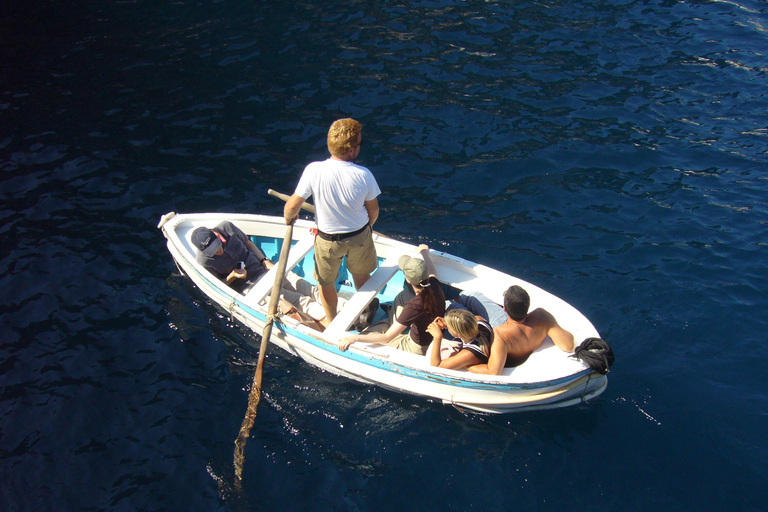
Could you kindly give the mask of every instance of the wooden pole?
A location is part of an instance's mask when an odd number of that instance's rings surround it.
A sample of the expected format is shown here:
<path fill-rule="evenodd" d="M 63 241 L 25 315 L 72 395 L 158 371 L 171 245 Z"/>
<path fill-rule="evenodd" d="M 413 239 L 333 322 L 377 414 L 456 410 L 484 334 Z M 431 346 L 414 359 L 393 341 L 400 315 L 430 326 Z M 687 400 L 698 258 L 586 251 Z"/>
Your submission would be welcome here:
<path fill-rule="evenodd" d="M 257 407 L 260 401 L 262 385 L 263 366 L 279 300 L 281 287 L 287 264 L 293 232 L 293 222 L 287 227 L 278 263 L 274 282 L 268 306 L 267 319 L 262 335 L 257 366 L 249 396 L 247 409 L 237 438 L 235 442 L 234 460 L 235 478 L 235 486 L 239 491 L 242 487 L 242 475 L 244 460 L 244 448 L 257 414 Z"/>
<path fill-rule="evenodd" d="M 268 189 L 268 194 L 278 198 L 286 202 L 290 199 L 290 196 L 286 194 L 278 192 L 272 189 Z M 315 207 L 311 204 L 304 202 L 301 207 L 303 209 L 311 213 L 315 214 Z"/>

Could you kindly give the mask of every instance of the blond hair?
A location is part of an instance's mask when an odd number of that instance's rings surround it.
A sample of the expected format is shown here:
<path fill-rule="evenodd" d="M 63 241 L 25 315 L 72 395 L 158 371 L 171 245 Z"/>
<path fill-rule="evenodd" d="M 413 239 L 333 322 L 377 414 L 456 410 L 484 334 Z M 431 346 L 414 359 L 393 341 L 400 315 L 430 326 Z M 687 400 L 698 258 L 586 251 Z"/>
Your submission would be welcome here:
<path fill-rule="evenodd" d="M 454 309 L 447 312 L 444 317 L 446 325 L 452 334 L 457 335 L 463 339 L 468 340 L 475 338 L 478 334 L 478 326 L 476 318 L 470 311 L 461 309 Z"/>
<path fill-rule="evenodd" d="M 342 158 L 353 148 L 357 145 L 362 129 L 362 125 L 356 120 L 349 118 L 343 118 L 335 121 L 331 126 L 328 132 L 327 139 L 327 145 L 331 155 L 338 158 Z"/>

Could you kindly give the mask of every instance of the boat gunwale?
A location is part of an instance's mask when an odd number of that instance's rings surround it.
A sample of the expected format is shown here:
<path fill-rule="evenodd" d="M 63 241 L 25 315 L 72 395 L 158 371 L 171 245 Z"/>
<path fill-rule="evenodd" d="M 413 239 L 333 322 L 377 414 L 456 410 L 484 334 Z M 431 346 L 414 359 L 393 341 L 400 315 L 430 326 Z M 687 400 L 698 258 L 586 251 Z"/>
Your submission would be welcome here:
<path fill-rule="evenodd" d="M 594 373 L 594 379 L 605 378 L 586 367 L 569 375 L 537 381 L 510 382 L 514 373 L 498 375 L 485 375 L 469 373 L 465 370 L 454 370 L 422 365 L 410 365 L 391 357 L 388 353 L 381 354 L 365 345 L 360 347 L 353 346 L 343 352 L 339 350 L 337 344 L 318 333 L 314 335 L 309 328 L 295 321 L 295 327 L 279 319 L 276 324 L 283 337 L 287 336 L 357 365 L 395 373 L 401 376 L 457 388 L 464 391 L 489 392 L 500 397 L 487 396 L 485 405 L 504 404 L 503 395 L 513 395 L 519 399 L 528 396 L 532 398 L 548 389 L 567 386 Z M 266 312 L 255 300 L 251 293 L 256 287 L 244 295 L 237 293 L 200 265 L 194 257 L 194 250 L 177 230 L 185 223 L 189 223 L 191 229 L 198 224 L 202 225 L 224 220 L 235 222 L 239 220 L 251 223 L 264 223 L 283 228 L 286 224 L 278 222 L 282 218 L 255 214 L 203 214 L 177 214 L 168 219 L 164 218 L 166 226 L 159 226 L 168 240 L 169 250 L 173 245 L 181 258 L 208 287 L 215 291 L 218 297 L 209 297 L 226 309 L 222 303 L 230 302 L 230 313 L 236 306 L 260 324 L 266 323 Z M 449 259 L 460 265 L 472 264 L 474 268 L 494 270 L 447 253 L 437 253 L 443 257 Z M 382 236 L 376 243 L 397 247 L 413 249 L 412 245 Z M 284 340 L 295 351 L 307 352 L 306 348 L 292 341 Z M 340 368 L 326 360 L 324 364 L 335 367 L 345 374 L 354 374 L 349 368 Z M 303 228 L 312 226 L 312 222 L 299 219 L 296 223 Z M 400 391 L 428 397 L 432 395 L 404 389 Z M 385 383 L 367 379 L 361 374 L 360 379 L 387 387 Z M 462 397 L 461 405 L 472 408 L 467 402 L 468 397 Z M 302 259 L 311 251 L 310 247 L 297 258 Z M 524 396 L 519 392 L 532 392 Z M 547 292 L 550 297 L 559 298 Z M 175 260 L 177 255 L 171 250 Z"/>

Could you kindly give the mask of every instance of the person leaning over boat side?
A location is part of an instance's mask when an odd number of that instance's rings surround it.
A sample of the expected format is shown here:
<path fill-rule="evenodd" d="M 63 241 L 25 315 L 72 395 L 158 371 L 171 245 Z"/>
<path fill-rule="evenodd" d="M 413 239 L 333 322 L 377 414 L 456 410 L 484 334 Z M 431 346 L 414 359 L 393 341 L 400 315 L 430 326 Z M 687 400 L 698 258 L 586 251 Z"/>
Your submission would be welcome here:
<path fill-rule="evenodd" d="M 266 257 L 246 235 L 236 226 L 228 221 L 224 221 L 211 229 L 199 226 L 192 234 L 191 241 L 197 250 L 196 257 L 197 262 L 240 293 L 250 285 L 256 282 L 267 272 Z M 244 268 L 239 268 L 242 262 Z"/>
<path fill-rule="evenodd" d="M 460 369 L 479 364 L 487 363 L 494 335 L 492 326 L 479 315 L 474 315 L 468 309 L 455 309 L 447 311 L 444 318 L 436 318 L 427 328 L 434 340 L 428 351 L 430 365 L 450 369 Z M 461 340 L 452 354 L 444 358 L 442 354 L 443 343 L 443 328 L 447 328 L 450 335 Z"/>
<path fill-rule="evenodd" d="M 393 306 L 390 312 L 391 317 L 368 327 L 363 333 L 342 338 L 339 343 L 339 349 L 345 351 L 353 342 L 360 341 L 388 345 L 403 351 L 424 355 L 432 340 L 432 335 L 426 330 L 434 319 L 445 315 L 445 296 L 436 274 L 436 270 L 429 255 L 429 248 L 422 244 L 417 249 L 423 259 L 402 255 L 397 262 L 414 291 L 406 290 L 399 293 L 393 302 Z M 404 330 L 410 325 L 410 332 L 404 335 Z"/>
<path fill-rule="evenodd" d="M 557 347 L 566 352 L 574 352 L 574 337 L 570 332 L 560 327 L 552 314 L 542 308 L 538 308 L 529 313 L 530 299 L 528 294 L 522 287 L 515 285 L 504 291 L 504 308 L 508 317 L 507 321 L 503 324 L 494 328 L 494 340 L 491 346 L 491 352 L 487 363 L 475 365 L 468 368 L 470 372 L 484 374 L 500 375 L 505 367 L 518 366 L 524 363 L 533 352 L 540 347 L 546 337 L 549 336 Z"/>
<path fill-rule="evenodd" d="M 378 264 L 372 236 L 372 227 L 379 215 L 379 210 L 377 198 L 381 191 L 371 171 L 352 162 L 359 156 L 362 143 L 362 126 L 357 120 L 347 118 L 335 121 L 328 131 L 327 144 L 331 157 L 325 160 L 311 163 L 304 170 L 294 193 L 287 201 L 284 210 L 286 225 L 295 221 L 302 205 L 309 196 L 314 196 L 318 233 L 315 239 L 315 278 L 320 285 L 322 302 L 328 318 L 332 320 L 336 315 L 338 297 L 335 284 L 343 258 L 347 258 L 347 268 L 352 275 L 355 287 L 359 289 L 368 279 Z"/>

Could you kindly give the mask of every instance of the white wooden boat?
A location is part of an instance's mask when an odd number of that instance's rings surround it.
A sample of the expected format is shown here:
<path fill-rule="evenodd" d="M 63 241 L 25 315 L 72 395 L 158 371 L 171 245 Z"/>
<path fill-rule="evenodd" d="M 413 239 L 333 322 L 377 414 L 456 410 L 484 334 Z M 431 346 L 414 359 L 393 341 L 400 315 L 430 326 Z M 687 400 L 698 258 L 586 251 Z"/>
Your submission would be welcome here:
<path fill-rule="evenodd" d="M 431 366 L 427 357 L 403 352 L 386 346 L 357 342 L 344 352 L 338 350 L 338 339 L 355 332 L 349 328 L 375 296 L 384 304 L 391 302 L 403 287 L 403 275 L 396 263 L 401 254 L 416 254 L 414 246 L 374 233 L 379 265 L 365 285 L 355 292 L 342 268 L 339 280 L 340 294 L 349 296 L 346 306 L 322 333 L 289 317 L 280 317 L 273 327 L 271 341 L 284 350 L 318 367 L 338 375 L 453 405 L 458 408 L 488 413 L 499 413 L 569 406 L 590 400 L 604 391 L 607 384 L 606 376 L 591 370 L 583 363 L 555 347 L 549 338 L 520 367 L 506 368 L 501 376 L 476 375 L 465 370 L 448 370 Z M 259 215 L 210 213 L 194 214 L 176 214 L 172 212 L 162 217 L 159 226 L 167 240 L 167 246 L 178 267 L 212 301 L 261 336 L 266 321 L 268 296 L 274 282 L 277 265 L 243 295 L 236 292 L 196 262 L 195 250 L 190 241 L 191 232 L 201 226 L 212 228 L 224 220 L 231 221 L 248 235 L 273 262 L 277 262 L 286 228 L 283 218 Z M 529 283 L 490 268 L 433 249 L 430 254 L 442 283 L 459 290 L 478 291 L 493 299 L 500 298 L 508 287 L 516 283 L 525 288 L 531 298 L 531 310 L 541 306 L 552 313 L 562 327 L 573 333 L 576 341 L 599 336 L 592 324 L 576 309 L 557 297 Z M 295 225 L 293 242 L 286 267 L 312 282 L 313 258 L 313 223 L 299 219 Z"/>

